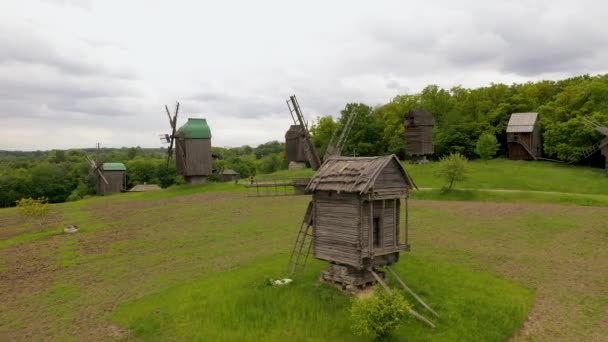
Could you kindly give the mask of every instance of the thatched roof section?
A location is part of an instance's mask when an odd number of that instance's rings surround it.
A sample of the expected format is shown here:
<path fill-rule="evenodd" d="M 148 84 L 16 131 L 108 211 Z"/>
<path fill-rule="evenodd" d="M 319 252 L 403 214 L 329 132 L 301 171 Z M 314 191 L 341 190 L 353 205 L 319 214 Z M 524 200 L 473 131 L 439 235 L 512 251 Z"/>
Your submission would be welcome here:
<path fill-rule="evenodd" d="M 526 113 L 512 113 L 507 128 L 506 133 L 528 133 L 533 132 L 538 119 L 538 113 L 532 112 Z"/>
<path fill-rule="evenodd" d="M 295 139 L 303 137 L 304 133 L 304 131 L 301 125 L 291 125 L 288 131 L 286 132 L 285 137 L 287 139 Z"/>
<path fill-rule="evenodd" d="M 239 175 L 239 173 L 232 169 L 224 169 L 222 173 L 224 175 Z"/>
<path fill-rule="evenodd" d="M 391 161 L 395 161 L 401 170 L 404 177 L 404 181 L 411 189 L 416 186 L 404 167 L 394 154 L 389 156 L 367 157 L 333 157 L 324 162 L 307 186 L 306 191 L 315 191 L 322 190 L 327 191 L 367 193 L 375 184 L 376 180 L 383 170 Z"/>

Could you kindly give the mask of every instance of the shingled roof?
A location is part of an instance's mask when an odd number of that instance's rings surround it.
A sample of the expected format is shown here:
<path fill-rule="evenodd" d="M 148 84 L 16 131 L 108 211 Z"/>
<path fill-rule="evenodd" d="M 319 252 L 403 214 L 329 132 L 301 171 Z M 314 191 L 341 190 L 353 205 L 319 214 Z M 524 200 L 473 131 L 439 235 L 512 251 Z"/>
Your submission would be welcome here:
<path fill-rule="evenodd" d="M 317 190 L 344 192 L 357 192 L 363 194 L 368 192 L 373 186 L 376 180 L 386 166 L 393 160 L 397 163 L 403 174 L 406 182 L 411 187 L 417 188 L 413 181 L 402 164 L 394 154 L 389 156 L 365 157 L 333 157 L 324 162 L 307 186 L 306 191 L 319 191 Z"/>
<path fill-rule="evenodd" d="M 506 133 L 526 133 L 533 132 L 538 118 L 538 113 L 532 112 L 525 113 L 512 113 L 507 128 Z"/>

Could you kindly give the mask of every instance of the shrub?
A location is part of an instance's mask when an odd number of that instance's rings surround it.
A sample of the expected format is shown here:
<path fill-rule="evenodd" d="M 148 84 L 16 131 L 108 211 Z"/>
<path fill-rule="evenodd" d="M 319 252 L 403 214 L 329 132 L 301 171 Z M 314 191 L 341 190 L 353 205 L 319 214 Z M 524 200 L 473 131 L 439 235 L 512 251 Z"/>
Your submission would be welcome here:
<path fill-rule="evenodd" d="M 353 300 L 350 311 L 352 323 L 352 327 L 355 333 L 359 335 L 371 335 L 376 339 L 386 339 L 394 330 L 408 315 L 410 306 L 404 297 L 398 292 L 394 291 L 389 293 L 378 287 L 374 296 Z"/>
<path fill-rule="evenodd" d="M 479 155 L 482 160 L 488 160 L 495 156 L 497 151 L 498 151 L 499 145 L 496 138 L 494 134 L 488 133 L 483 133 L 479 138 L 476 145 L 475 153 Z"/>
<path fill-rule="evenodd" d="M 48 199 L 45 197 L 41 197 L 37 199 L 27 198 L 23 198 L 17 201 L 16 202 L 18 211 L 22 216 L 31 217 L 36 217 L 36 218 L 45 216 L 50 212 L 50 207 L 48 204 Z"/>
<path fill-rule="evenodd" d="M 459 153 L 453 153 L 446 157 L 441 158 L 439 163 L 439 167 L 436 175 L 444 179 L 448 182 L 448 186 L 446 190 L 449 191 L 452 189 L 454 182 L 461 181 L 466 179 L 467 166 L 468 160 L 464 156 Z"/>

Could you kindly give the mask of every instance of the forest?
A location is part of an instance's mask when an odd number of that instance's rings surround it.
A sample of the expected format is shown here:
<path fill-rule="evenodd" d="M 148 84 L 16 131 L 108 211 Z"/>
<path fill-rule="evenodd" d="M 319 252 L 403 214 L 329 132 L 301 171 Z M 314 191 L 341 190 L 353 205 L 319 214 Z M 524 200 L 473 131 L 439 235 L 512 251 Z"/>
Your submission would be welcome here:
<path fill-rule="evenodd" d="M 496 136 L 500 146 L 497 156 L 506 155 L 506 127 L 511 112 L 539 112 L 543 141 L 543 153 L 545 157 L 569 163 L 586 163 L 582 158 L 582 151 L 601 139 L 601 135 L 583 123 L 581 117 L 588 116 L 601 123 L 608 124 L 608 75 L 585 75 L 557 81 L 543 81 L 509 85 L 497 84 L 471 89 L 458 86 L 447 90 L 431 84 L 418 93 L 397 96 L 384 105 L 372 106 L 361 103 L 348 103 L 340 113 L 318 117 L 311 127 L 313 142 L 322 157 L 333 133 L 339 130 L 349 115 L 357 115 L 342 154 L 361 156 L 395 154 L 404 159 L 405 148 L 403 118 L 410 109 L 424 109 L 433 113 L 436 121 L 434 129 L 435 159 L 456 151 L 470 159 L 478 158 L 475 152 L 476 142 L 482 134 Z M 0 151 L 0 207 L 13 206 L 18 199 L 26 197 L 47 197 L 50 202 L 72 201 L 94 194 L 95 178 L 90 172 L 90 168 L 85 159 L 85 153 L 94 158 L 98 151 L 91 149 L 63 150 L 23 152 L 19 151 Z M 175 173 L 175 163 L 166 164 L 166 150 L 135 147 L 116 149 L 105 148 L 100 150 L 99 161 L 125 162 L 127 169 L 128 186 L 148 182 L 166 187 L 183 182 Z M 215 169 L 219 171 L 228 168 L 236 170 L 242 177 L 273 172 L 287 167 L 284 142 L 273 141 L 254 147 L 214 147 Z"/>

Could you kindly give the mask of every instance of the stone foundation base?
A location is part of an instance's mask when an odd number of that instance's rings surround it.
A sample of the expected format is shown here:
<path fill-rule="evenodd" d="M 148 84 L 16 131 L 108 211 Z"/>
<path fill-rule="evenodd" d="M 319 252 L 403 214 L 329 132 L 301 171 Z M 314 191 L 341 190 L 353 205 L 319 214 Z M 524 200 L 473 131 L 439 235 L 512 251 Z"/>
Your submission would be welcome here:
<path fill-rule="evenodd" d="M 289 170 L 302 169 L 306 168 L 306 163 L 304 162 L 300 162 L 292 161 L 290 162 L 289 163 L 288 168 Z"/>
<path fill-rule="evenodd" d="M 377 282 L 369 270 L 359 270 L 352 267 L 333 264 L 330 264 L 328 269 L 322 272 L 320 276 L 320 281 L 333 284 L 340 288 L 345 292 L 352 295 L 356 294 L 358 292 L 376 284 Z M 383 280 L 386 279 L 385 274 L 379 271 L 375 271 Z"/>

